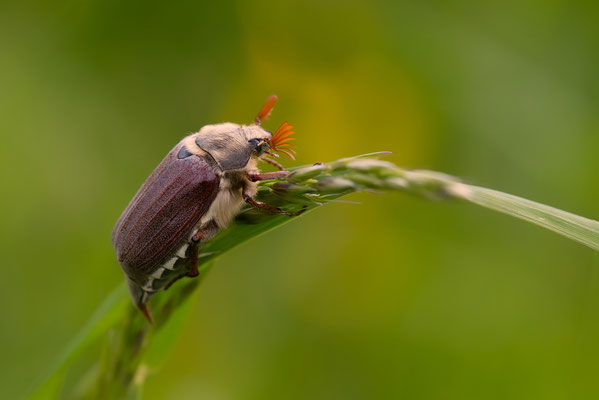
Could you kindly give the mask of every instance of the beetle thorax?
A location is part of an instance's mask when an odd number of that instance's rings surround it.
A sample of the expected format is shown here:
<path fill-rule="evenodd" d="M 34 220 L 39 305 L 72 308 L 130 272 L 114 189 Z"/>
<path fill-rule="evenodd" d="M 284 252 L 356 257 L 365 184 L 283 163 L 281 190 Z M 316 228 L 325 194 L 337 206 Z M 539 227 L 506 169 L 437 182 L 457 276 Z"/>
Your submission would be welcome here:
<path fill-rule="evenodd" d="M 221 172 L 244 169 L 248 167 L 250 159 L 260 156 L 268 147 L 267 141 L 273 136 L 258 125 L 240 125 L 232 123 L 224 123 L 222 124 L 204 126 L 200 131 L 184 139 L 184 143 L 187 149 L 190 153 L 206 157 L 213 161 L 214 163 Z"/>
<path fill-rule="evenodd" d="M 218 194 L 207 212 L 202 218 L 198 227 L 199 228 L 203 225 L 208 223 L 213 219 L 220 229 L 226 228 L 237 214 L 244 203 L 243 193 L 252 197 L 255 196 L 257 189 L 257 183 L 251 182 L 248 178 L 248 172 L 253 174 L 259 172 L 256 167 L 256 161 L 252 158 L 243 170 L 228 171 L 223 173 L 221 177 Z"/>
<path fill-rule="evenodd" d="M 212 162 L 215 173 L 220 176 L 220 181 L 218 193 L 208 211 L 202 218 L 198 225 L 198 229 L 212 221 L 221 229 L 226 228 L 244 203 L 244 195 L 255 196 L 257 184 L 248 180 L 248 174 L 258 174 L 257 162 L 259 155 L 251 145 L 253 139 L 269 139 L 272 135 L 257 125 L 240 125 L 232 123 L 223 123 L 221 124 L 204 126 L 200 131 L 184 139 L 183 143 L 189 152 L 205 158 Z"/>

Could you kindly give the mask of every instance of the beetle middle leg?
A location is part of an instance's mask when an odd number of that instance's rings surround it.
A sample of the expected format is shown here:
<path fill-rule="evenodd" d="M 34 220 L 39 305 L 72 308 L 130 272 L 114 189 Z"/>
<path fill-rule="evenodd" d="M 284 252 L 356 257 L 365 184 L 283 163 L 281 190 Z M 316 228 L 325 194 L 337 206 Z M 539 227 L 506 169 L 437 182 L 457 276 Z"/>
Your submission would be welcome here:
<path fill-rule="evenodd" d="M 198 263 L 199 249 L 202 244 L 212 239 L 220 230 L 218 226 L 214 220 L 210 220 L 210 221 L 202 225 L 198 231 L 193 234 L 191 238 L 190 251 L 189 255 L 190 265 L 189 270 L 185 276 L 190 277 L 195 277 L 199 275 L 198 267 Z"/>
<path fill-rule="evenodd" d="M 210 241 L 220 230 L 219 226 L 216 223 L 214 219 L 212 219 L 205 223 L 192 235 L 191 240 L 193 243 L 197 243 L 201 244 Z"/>

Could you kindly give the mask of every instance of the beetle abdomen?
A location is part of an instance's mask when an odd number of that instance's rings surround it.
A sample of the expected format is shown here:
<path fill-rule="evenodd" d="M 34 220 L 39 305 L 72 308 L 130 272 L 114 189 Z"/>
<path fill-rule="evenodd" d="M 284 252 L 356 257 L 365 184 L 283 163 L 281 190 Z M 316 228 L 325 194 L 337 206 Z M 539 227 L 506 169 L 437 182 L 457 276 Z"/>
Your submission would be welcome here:
<path fill-rule="evenodd" d="M 162 264 L 168 263 L 170 258 L 188 238 L 194 227 L 208 210 L 218 191 L 220 178 L 203 157 L 196 155 L 180 158 L 176 157 L 182 146 L 181 142 L 167 155 L 142 186 L 118 220 L 113 232 L 112 239 L 119 263 L 129 277 L 141 284 Z"/>
<path fill-rule="evenodd" d="M 141 290 L 147 293 L 146 296 L 147 298 L 154 293 L 162 289 L 174 279 L 181 274 L 181 270 L 185 268 L 189 261 L 188 256 L 189 242 L 186 242 L 176 250 L 174 254 L 168 256 L 166 260 L 158 265 L 154 270 L 151 275 L 147 276 L 145 280 L 140 284 Z"/>

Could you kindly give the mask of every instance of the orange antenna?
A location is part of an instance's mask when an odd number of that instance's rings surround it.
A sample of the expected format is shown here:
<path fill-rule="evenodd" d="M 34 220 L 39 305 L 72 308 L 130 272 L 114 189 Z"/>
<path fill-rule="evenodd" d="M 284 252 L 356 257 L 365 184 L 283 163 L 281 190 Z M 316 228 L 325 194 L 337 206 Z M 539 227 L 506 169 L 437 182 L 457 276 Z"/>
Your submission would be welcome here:
<path fill-rule="evenodd" d="M 295 133 L 292 125 L 285 121 L 281 125 L 273 135 L 269 142 L 269 146 L 273 151 L 285 154 L 293 160 L 295 160 L 295 151 L 290 147 L 293 147 L 293 144 L 288 142 L 295 140 L 295 138 L 290 136 Z"/>
<path fill-rule="evenodd" d="M 255 118 L 255 120 L 256 124 L 260 125 L 262 121 L 267 120 L 270 115 L 278 99 L 279 98 L 275 95 L 271 95 Z"/>

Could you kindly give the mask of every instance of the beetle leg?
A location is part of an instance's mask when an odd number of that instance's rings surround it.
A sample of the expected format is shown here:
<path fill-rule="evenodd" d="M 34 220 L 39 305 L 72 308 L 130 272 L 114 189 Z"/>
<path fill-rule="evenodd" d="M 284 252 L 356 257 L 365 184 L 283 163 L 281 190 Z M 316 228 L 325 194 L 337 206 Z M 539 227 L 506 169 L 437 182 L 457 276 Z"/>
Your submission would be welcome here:
<path fill-rule="evenodd" d="M 183 275 L 179 275 L 171 280 L 168 284 L 165 285 L 163 290 L 167 290 L 171 285 L 180 279 L 188 275 L 184 274 L 181 274 Z"/>
<path fill-rule="evenodd" d="M 268 211 L 272 213 L 283 214 L 289 216 L 296 216 L 302 214 L 306 210 L 306 206 L 303 206 L 299 211 L 293 212 L 286 211 L 280 208 L 272 206 L 263 202 L 255 200 L 250 196 L 244 193 L 243 196 L 245 201 L 250 205 L 254 207 Z"/>
<path fill-rule="evenodd" d="M 277 171 L 275 172 L 270 172 L 259 174 L 248 174 L 248 177 L 250 181 L 255 182 L 264 180 L 275 179 L 281 178 L 286 176 L 290 173 L 287 171 Z"/>
<path fill-rule="evenodd" d="M 198 265 L 198 252 L 199 246 L 194 243 L 191 248 L 190 257 L 190 267 L 188 272 L 177 276 L 174 278 L 164 286 L 163 290 L 167 290 L 177 281 L 182 278 L 187 277 L 191 277 L 191 278 L 199 276 Z"/>
<path fill-rule="evenodd" d="M 210 234 L 211 227 L 205 227 L 207 228 L 200 229 L 192 236 L 191 241 L 194 243 L 203 243 L 209 240 L 208 238 Z"/>
<path fill-rule="evenodd" d="M 191 238 L 192 243 L 204 243 L 212 239 L 220 230 L 220 229 L 214 220 L 210 220 L 210 221 L 202 225 L 202 226 Z"/>
<path fill-rule="evenodd" d="M 268 163 L 273 165 L 280 170 L 284 170 L 284 167 L 278 162 L 272 159 L 271 159 L 264 157 L 265 158 L 261 158 L 260 160 Z"/>
<path fill-rule="evenodd" d="M 198 266 L 198 251 L 199 247 L 197 243 L 192 243 L 191 245 L 190 256 L 190 268 L 186 276 L 189 277 L 196 277 L 199 275 Z"/>

